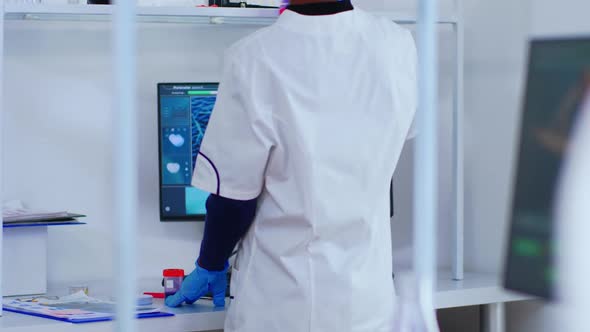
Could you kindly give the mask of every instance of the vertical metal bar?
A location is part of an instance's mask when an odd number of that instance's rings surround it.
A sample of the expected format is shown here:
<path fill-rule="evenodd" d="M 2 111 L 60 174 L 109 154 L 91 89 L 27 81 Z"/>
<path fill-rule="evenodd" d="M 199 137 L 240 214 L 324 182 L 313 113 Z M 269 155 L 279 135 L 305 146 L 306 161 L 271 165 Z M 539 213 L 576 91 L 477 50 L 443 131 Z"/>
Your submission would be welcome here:
<path fill-rule="evenodd" d="M 3 165 L 4 161 L 3 138 L 4 100 L 3 96 L 4 68 L 4 0 L 0 0 L 0 201 L 2 203 L 4 190 L 3 183 Z M 0 231 L 0 298 L 3 293 L 2 282 L 2 272 L 3 240 L 3 231 Z M 2 215 L 2 207 L 0 204 L 0 220 L 3 224 Z M 0 317 L 2 314 L 2 303 L 0 303 Z"/>
<path fill-rule="evenodd" d="M 457 21 L 453 26 L 456 38 L 455 82 L 454 87 L 453 127 L 453 178 L 455 199 L 454 234 L 453 280 L 464 280 L 464 43 L 463 8 L 462 0 L 456 0 L 456 6 L 455 6 Z"/>
<path fill-rule="evenodd" d="M 490 303 L 492 304 L 483 305 L 481 318 L 482 324 L 482 332 L 506 332 L 506 324 L 505 303 Z"/>
<path fill-rule="evenodd" d="M 434 294 L 436 275 L 436 251 L 437 239 L 436 234 L 437 212 L 438 164 L 437 151 L 438 113 L 437 109 L 438 97 L 438 53 L 437 18 L 438 0 L 420 0 L 418 11 L 418 41 L 419 61 L 418 76 L 419 108 L 417 116 L 417 122 L 420 134 L 416 139 L 415 166 L 415 178 L 414 209 L 415 213 L 414 244 L 414 267 L 418 281 L 419 300 L 429 331 L 438 331 L 434 310 Z"/>
<path fill-rule="evenodd" d="M 129 0 L 117 0 L 113 15 L 114 67 L 116 103 L 114 121 L 115 134 L 114 147 L 115 152 L 114 165 L 114 191 L 115 221 L 118 227 L 118 233 L 115 251 L 117 290 L 117 319 L 115 323 L 115 330 L 119 332 L 135 332 L 136 282 L 136 252 L 137 194 L 137 146 L 136 81 L 136 30 L 135 1 Z"/>

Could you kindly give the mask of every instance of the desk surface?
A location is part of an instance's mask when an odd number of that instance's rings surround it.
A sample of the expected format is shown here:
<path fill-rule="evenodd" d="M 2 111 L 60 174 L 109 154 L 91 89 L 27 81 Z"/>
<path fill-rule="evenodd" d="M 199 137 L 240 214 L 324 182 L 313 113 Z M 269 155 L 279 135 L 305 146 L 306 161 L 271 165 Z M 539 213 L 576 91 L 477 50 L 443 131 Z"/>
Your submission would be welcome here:
<path fill-rule="evenodd" d="M 464 281 L 454 281 L 450 280 L 451 273 L 440 273 L 435 301 L 437 309 L 528 300 L 532 297 L 507 291 L 501 287 L 495 275 L 482 273 L 467 273 Z M 222 329 L 225 315 L 225 310 L 217 309 L 208 301 L 199 301 L 199 303 L 189 306 L 168 310 L 176 315 L 175 317 L 147 319 L 138 320 L 138 331 L 146 332 L 153 331 L 168 331 L 172 332 L 191 331 L 206 331 Z M 33 331 L 56 332 L 101 332 L 112 331 L 113 323 L 109 322 L 82 324 L 72 324 L 3 311 L 3 316 L 0 320 L 0 330 L 7 332 L 28 332 Z M 157 300 L 156 305 L 163 305 L 162 300 Z"/>

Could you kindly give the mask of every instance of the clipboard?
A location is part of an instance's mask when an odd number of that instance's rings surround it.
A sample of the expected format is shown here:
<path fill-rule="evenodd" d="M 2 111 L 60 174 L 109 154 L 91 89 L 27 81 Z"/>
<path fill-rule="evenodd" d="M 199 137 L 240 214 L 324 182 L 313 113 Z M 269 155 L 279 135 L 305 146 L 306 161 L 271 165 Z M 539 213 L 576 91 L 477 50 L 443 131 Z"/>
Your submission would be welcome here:
<path fill-rule="evenodd" d="M 40 304 L 36 298 L 18 299 L 3 298 L 3 310 L 5 311 L 54 320 L 76 324 L 110 321 L 115 319 L 114 303 L 92 299 L 92 302 L 76 302 L 78 297 L 84 297 L 76 293 L 63 300 L 63 303 L 45 304 Z M 136 309 L 136 317 L 139 319 L 149 318 L 170 317 L 175 314 L 161 311 L 161 308 L 150 306 L 138 306 Z"/>
<path fill-rule="evenodd" d="M 2 310 L 4 311 L 22 314 L 30 316 L 49 319 L 64 322 L 75 324 L 81 324 L 98 322 L 113 321 L 115 317 L 102 317 L 82 319 L 83 318 L 64 318 L 48 315 L 21 310 L 9 308 L 3 308 Z M 153 313 L 141 313 L 136 316 L 138 320 L 139 319 L 157 318 L 166 317 L 171 317 L 175 316 L 174 314 L 165 312 L 155 312 Z"/>

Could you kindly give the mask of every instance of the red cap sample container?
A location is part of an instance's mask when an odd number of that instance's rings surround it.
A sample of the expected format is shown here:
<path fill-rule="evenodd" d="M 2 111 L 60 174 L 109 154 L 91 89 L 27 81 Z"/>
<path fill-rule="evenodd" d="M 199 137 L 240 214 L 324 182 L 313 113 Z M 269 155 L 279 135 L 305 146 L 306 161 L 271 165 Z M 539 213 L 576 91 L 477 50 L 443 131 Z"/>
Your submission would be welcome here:
<path fill-rule="evenodd" d="M 166 269 L 163 271 L 164 283 L 163 281 L 164 287 L 164 292 L 166 297 L 173 295 L 180 290 L 181 285 L 183 280 L 184 280 L 185 274 L 183 269 Z"/>

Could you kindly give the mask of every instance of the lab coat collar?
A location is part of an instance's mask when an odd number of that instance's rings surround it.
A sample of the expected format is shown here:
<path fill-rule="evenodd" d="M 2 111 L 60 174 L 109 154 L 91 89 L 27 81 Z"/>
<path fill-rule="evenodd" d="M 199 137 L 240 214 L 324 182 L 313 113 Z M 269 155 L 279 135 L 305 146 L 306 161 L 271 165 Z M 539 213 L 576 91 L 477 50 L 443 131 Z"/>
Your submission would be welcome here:
<path fill-rule="evenodd" d="M 302 5 L 289 5 L 287 9 L 295 12 L 302 15 L 318 16 L 325 15 L 332 15 L 351 10 L 355 9 L 354 8 L 350 0 L 340 0 L 338 1 L 326 2 L 306 4 Z"/>
<path fill-rule="evenodd" d="M 325 34 L 336 29 L 342 29 L 343 31 L 354 23 L 354 18 L 359 11 L 356 7 L 355 9 L 342 12 L 330 15 L 302 15 L 290 10 L 287 10 L 283 12 L 277 21 L 277 24 L 282 27 L 289 30 L 304 33 L 308 33 L 320 35 Z"/>

